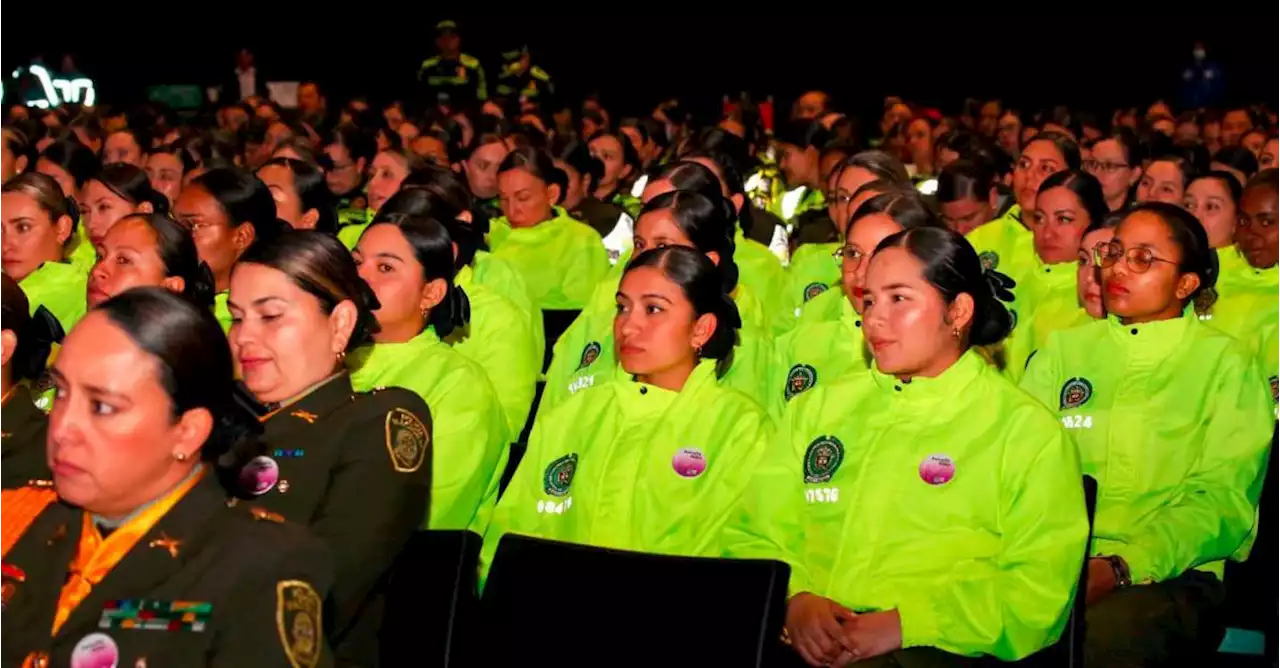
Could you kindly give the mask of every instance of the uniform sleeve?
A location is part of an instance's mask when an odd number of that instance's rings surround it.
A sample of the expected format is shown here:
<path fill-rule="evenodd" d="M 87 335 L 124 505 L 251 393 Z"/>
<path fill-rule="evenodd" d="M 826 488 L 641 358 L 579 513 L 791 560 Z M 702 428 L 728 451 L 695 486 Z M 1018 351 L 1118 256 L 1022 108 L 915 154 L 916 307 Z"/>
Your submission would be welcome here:
<path fill-rule="evenodd" d="M 1273 423 L 1273 413 L 1267 387 L 1256 365 L 1240 355 L 1229 355 L 1216 371 L 1213 380 L 1214 388 L 1205 395 L 1215 404 L 1205 412 L 1209 419 L 1199 461 L 1165 507 L 1139 527 L 1122 553 L 1134 582 L 1164 581 L 1202 564 L 1230 557 L 1244 542 L 1252 530 L 1269 452 Z"/>
<path fill-rule="evenodd" d="M 1057 351 L 1058 333 L 1053 333 L 1049 338 L 1045 346 L 1032 354 L 1018 386 L 1030 395 L 1052 412 L 1057 413 L 1060 407 L 1059 396 L 1059 365 Z"/>
<path fill-rule="evenodd" d="M 332 565 L 323 546 L 309 537 L 307 541 L 286 552 L 280 552 L 274 567 L 255 569 L 261 575 L 241 581 L 232 609 L 225 615 L 208 664 L 211 668 L 296 668 L 301 665 L 327 667 L 335 665 L 334 655 L 326 640 L 323 602 L 331 591 Z"/>
<path fill-rule="evenodd" d="M 469 337 L 455 348 L 484 370 L 492 387 L 492 391 L 500 405 L 505 433 L 508 440 L 514 440 L 523 428 L 532 405 L 542 361 L 540 353 L 535 349 L 534 334 L 517 308 L 513 305 L 505 312 L 512 316 L 511 321 L 490 322 L 486 327 L 478 327 L 473 319 Z M 433 410 L 437 421 L 445 417 Z M 506 305 L 510 300 L 503 299 Z"/>
<path fill-rule="evenodd" d="M 931 646 L 957 654 L 972 654 L 976 648 L 1006 661 L 1022 658 L 1054 642 L 1065 624 L 1086 549 L 1088 526 L 1078 454 L 1064 430 L 1044 420 L 1042 425 L 1023 425 L 1006 451 L 1000 498 L 1002 539 L 997 568 L 991 577 L 968 578 L 964 564 L 959 565 L 950 582 L 943 582 L 935 587 L 903 590 L 899 605 L 904 647 Z"/>
<path fill-rule="evenodd" d="M 433 530 L 459 530 L 468 528 L 489 495 L 490 484 L 499 481 L 495 472 L 506 451 L 508 442 L 505 421 L 492 389 L 484 377 L 456 376 L 432 394 L 433 430 L 433 470 L 430 511 L 427 528 Z M 475 382 L 458 382 L 464 379 Z"/>
<path fill-rule="evenodd" d="M 787 563 L 791 569 L 788 592 L 792 595 L 813 590 L 813 585 L 804 560 L 805 531 L 803 507 L 804 500 L 802 457 L 793 436 L 796 412 L 789 412 L 785 424 L 773 438 L 772 445 L 762 457 L 738 510 L 724 529 L 721 541 L 724 557 L 747 559 L 775 559 Z"/>
<path fill-rule="evenodd" d="M 413 462 L 399 462 L 393 457 L 389 423 L 409 411 L 430 434 L 431 422 L 426 406 L 418 396 L 403 390 L 401 407 L 352 424 L 346 432 L 353 443 L 345 451 L 347 458 L 332 474 L 324 505 L 318 509 L 310 527 L 313 533 L 327 543 L 333 551 L 335 566 L 335 584 L 333 588 L 333 637 L 340 637 L 358 614 L 365 600 L 394 562 L 413 532 L 422 525 L 428 509 L 432 473 L 430 439 L 422 445 L 427 449 Z"/>
<path fill-rule="evenodd" d="M 590 304 L 590 300 L 598 284 L 609 270 L 608 253 L 598 235 L 588 229 L 589 235 L 583 235 L 580 239 L 580 248 L 570 256 L 571 266 L 566 267 L 564 286 L 567 298 L 584 308 Z"/>

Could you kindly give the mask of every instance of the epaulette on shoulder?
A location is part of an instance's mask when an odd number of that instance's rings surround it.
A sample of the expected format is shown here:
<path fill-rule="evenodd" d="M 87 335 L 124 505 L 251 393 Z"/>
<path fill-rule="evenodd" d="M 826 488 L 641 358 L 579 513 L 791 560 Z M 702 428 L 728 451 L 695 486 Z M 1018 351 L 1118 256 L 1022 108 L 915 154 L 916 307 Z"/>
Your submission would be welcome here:
<path fill-rule="evenodd" d="M 458 61 L 464 66 L 470 68 L 478 68 L 480 64 L 478 59 L 468 54 L 461 54 Z"/>

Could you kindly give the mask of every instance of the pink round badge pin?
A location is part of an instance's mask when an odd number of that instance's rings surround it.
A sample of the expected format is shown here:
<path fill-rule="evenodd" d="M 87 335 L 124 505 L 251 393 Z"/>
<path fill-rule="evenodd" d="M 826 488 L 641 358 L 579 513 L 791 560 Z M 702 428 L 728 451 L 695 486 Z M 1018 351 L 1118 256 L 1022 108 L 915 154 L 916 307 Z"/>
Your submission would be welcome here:
<path fill-rule="evenodd" d="M 90 634 L 80 639 L 73 648 L 70 664 L 71 668 L 117 668 L 119 661 L 119 649 L 116 643 L 109 635 L 100 632 Z"/>
<path fill-rule="evenodd" d="M 672 465 L 676 473 L 683 477 L 692 478 L 699 476 L 706 470 L 707 461 L 702 451 L 696 448 L 687 447 L 679 449 L 673 458 Z"/>
<path fill-rule="evenodd" d="M 248 462 L 242 469 L 239 476 L 239 481 L 243 489 L 256 496 L 268 492 L 277 482 L 279 478 L 279 466 L 273 458 L 265 456 L 257 456 Z"/>
<path fill-rule="evenodd" d="M 955 475 L 955 464 L 951 457 L 941 454 L 934 454 L 924 458 L 919 467 L 919 476 L 927 483 L 931 485 L 942 485 L 951 481 Z"/>

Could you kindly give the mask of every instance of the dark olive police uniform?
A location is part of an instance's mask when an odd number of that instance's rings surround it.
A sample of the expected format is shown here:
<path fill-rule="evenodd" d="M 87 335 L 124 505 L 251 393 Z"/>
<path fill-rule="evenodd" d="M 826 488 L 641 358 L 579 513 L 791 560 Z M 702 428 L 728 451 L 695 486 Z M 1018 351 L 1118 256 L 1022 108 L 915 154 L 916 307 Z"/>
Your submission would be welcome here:
<path fill-rule="evenodd" d="M 368 666 L 377 665 L 377 638 L 388 571 L 414 531 L 422 526 L 427 515 L 431 480 L 431 421 L 427 406 L 418 395 L 398 387 L 366 394 L 353 391 L 349 375 L 345 371 L 263 417 L 265 429 L 258 454 L 240 471 L 238 497 L 307 527 L 330 546 L 335 563 L 330 640 L 339 661 Z"/>
<path fill-rule="evenodd" d="M 26 485 L 31 480 L 51 478 L 47 463 L 45 443 L 47 428 L 47 416 L 34 405 L 32 396 L 25 386 L 16 385 L 4 400 L 0 412 L 0 480 L 4 489 L 12 489 Z"/>
<path fill-rule="evenodd" d="M 152 526 L 71 611 L 55 635 L 51 635 L 60 596 L 80 544 L 85 511 L 59 502 L 47 508 L 6 556 L 3 565 L 3 665 L 37 668 L 78 665 L 153 666 L 212 666 L 305 668 L 333 665 L 333 656 L 323 641 L 323 601 L 330 587 L 332 565 L 324 545 L 302 528 L 260 511 L 228 507 L 225 493 L 213 475 L 206 475 Z"/>

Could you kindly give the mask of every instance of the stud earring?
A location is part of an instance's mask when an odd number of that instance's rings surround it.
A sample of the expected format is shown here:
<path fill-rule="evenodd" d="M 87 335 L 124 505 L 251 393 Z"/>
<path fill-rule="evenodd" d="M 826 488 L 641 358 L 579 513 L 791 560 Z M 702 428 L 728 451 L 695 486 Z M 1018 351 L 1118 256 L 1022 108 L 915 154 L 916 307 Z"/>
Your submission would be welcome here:
<path fill-rule="evenodd" d="M 179 451 L 175 451 L 173 454 L 174 459 L 180 462 L 184 462 L 187 458 L 187 454 L 183 452 Z"/>

